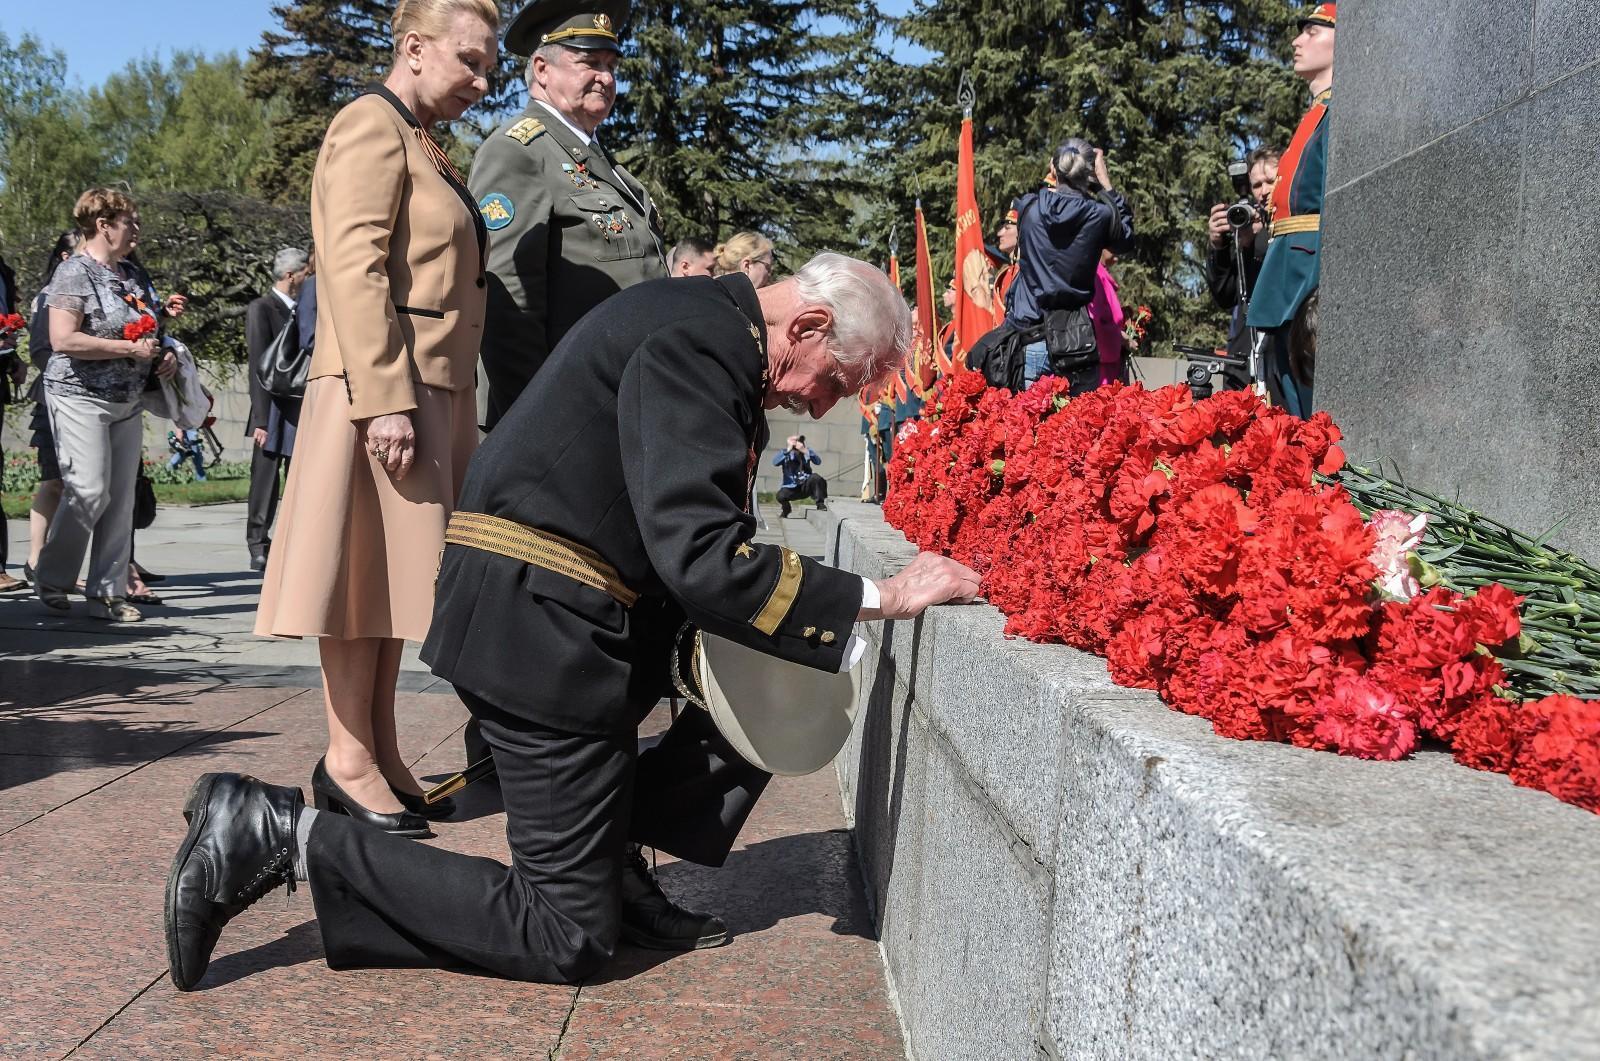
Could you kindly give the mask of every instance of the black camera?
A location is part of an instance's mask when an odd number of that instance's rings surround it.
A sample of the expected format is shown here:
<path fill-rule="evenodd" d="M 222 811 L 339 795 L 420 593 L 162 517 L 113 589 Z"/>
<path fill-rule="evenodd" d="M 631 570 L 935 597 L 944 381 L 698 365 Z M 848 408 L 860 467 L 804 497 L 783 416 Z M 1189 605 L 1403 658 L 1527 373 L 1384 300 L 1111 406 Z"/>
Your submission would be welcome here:
<path fill-rule="evenodd" d="M 1212 396 L 1214 389 L 1212 377 L 1228 367 L 1248 368 L 1248 362 L 1244 359 L 1228 355 L 1220 351 L 1196 345 L 1174 344 L 1175 349 L 1188 360 L 1186 379 L 1194 399 L 1199 400 Z"/>
<path fill-rule="evenodd" d="M 1240 160 L 1230 164 L 1228 168 L 1229 178 L 1235 193 L 1240 199 L 1227 207 L 1226 216 L 1227 221 L 1237 237 L 1238 232 L 1254 224 L 1266 222 L 1265 214 L 1250 193 L 1248 167 L 1247 162 Z"/>

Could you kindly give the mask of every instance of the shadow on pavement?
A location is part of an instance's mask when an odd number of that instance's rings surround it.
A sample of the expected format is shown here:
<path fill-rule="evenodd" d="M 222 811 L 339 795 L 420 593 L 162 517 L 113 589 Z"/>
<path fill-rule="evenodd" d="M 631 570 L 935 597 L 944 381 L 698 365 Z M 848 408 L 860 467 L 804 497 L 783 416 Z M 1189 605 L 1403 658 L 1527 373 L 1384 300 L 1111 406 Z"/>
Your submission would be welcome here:
<path fill-rule="evenodd" d="M 266 970 L 322 961 L 324 954 L 319 931 L 313 918 L 293 927 L 282 935 L 266 943 L 218 958 L 208 968 L 197 990 L 205 991 L 225 986 Z"/>
<path fill-rule="evenodd" d="M 236 729 L 222 731 L 198 720 L 192 708 L 198 691 L 193 686 L 174 690 L 174 675 L 101 665 L 0 660 L 0 791 L 78 768 L 139 765 L 172 755 L 190 754 L 192 749 L 274 736 L 272 732 Z M 170 704 L 171 712 L 150 711 Z"/>

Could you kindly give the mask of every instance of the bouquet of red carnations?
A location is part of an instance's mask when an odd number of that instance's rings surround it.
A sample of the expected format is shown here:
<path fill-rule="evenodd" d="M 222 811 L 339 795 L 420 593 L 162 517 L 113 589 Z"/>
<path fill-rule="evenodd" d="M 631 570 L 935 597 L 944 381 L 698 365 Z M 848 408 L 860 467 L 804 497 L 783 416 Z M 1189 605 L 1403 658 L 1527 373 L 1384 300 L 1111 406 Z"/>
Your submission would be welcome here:
<path fill-rule="evenodd" d="M 12 313 L 0 315 L 0 336 L 9 336 L 25 328 L 27 323 L 21 314 Z"/>
<path fill-rule="evenodd" d="M 1049 377 L 1022 394 L 987 388 L 980 374 L 964 372 L 943 379 L 923 418 L 894 449 L 884 515 L 913 541 L 978 569 L 986 597 L 1007 615 L 1007 633 L 1103 654 L 1117 683 L 1157 690 L 1171 707 L 1207 718 L 1224 736 L 1281 741 L 1368 758 L 1402 759 L 1427 739 L 1445 743 L 1459 760 L 1600 813 L 1600 705 L 1554 687 L 1547 664 L 1538 700 L 1517 696 L 1518 668 L 1543 649 L 1523 634 L 1524 580 L 1483 578 L 1455 585 L 1438 573 L 1450 563 L 1439 535 L 1440 516 L 1394 493 L 1379 507 L 1359 474 L 1364 506 L 1340 480 L 1346 466 L 1338 429 L 1323 412 L 1301 422 L 1246 392 L 1226 392 L 1196 403 L 1184 385 L 1151 390 L 1114 384 L 1069 401 L 1064 381 Z"/>
<path fill-rule="evenodd" d="M 153 333 L 157 330 L 157 323 L 154 317 L 146 313 L 125 325 L 123 329 L 123 338 L 132 341 L 137 341 L 142 338 Z"/>
<path fill-rule="evenodd" d="M 1131 355 L 1142 349 L 1147 330 L 1147 326 L 1153 315 L 1151 309 L 1146 305 L 1138 305 L 1132 313 L 1126 316 L 1123 327 L 1123 342 L 1125 353 Z"/>

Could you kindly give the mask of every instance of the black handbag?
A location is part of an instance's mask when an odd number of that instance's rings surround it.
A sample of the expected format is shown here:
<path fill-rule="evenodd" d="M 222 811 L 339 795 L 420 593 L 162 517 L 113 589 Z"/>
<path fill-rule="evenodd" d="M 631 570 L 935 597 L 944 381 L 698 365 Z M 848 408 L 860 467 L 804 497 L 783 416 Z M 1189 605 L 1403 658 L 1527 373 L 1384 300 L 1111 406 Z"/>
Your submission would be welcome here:
<path fill-rule="evenodd" d="M 299 398 L 304 396 L 310 363 L 310 352 L 301 348 L 298 339 L 297 311 L 292 308 L 287 323 L 262 352 L 257 364 L 253 368 L 258 382 L 267 394 L 280 398 Z"/>
<path fill-rule="evenodd" d="M 1076 396 L 1097 389 L 1100 377 L 1099 354 L 1093 323 L 1085 307 L 1069 310 L 1054 310 L 1047 315 L 1044 327 L 1044 339 L 1050 374 L 1069 379 L 1071 395 Z"/>

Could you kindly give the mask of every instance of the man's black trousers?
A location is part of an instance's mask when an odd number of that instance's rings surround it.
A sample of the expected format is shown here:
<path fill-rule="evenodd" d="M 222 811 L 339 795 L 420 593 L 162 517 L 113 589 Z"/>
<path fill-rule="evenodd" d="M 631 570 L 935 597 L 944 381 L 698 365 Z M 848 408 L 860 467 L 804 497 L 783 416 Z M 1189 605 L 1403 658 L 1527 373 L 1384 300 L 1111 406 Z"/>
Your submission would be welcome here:
<path fill-rule="evenodd" d="M 790 510 L 790 502 L 800 497 L 810 497 L 817 505 L 825 504 L 828 494 L 827 481 L 822 475 L 813 474 L 806 479 L 804 483 L 796 487 L 781 486 L 776 496 L 782 507 L 781 514 L 787 516 Z"/>
<path fill-rule="evenodd" d="M 265 449 L 252 443 L 252 454 L 247 512 L 246 543 L 252 555 L 265 550 L 268 544 L 280 497 L 280 460 L 286 471 L 288 460 L 267 453 Z"/>
<path fill-rule="evenodd" d="M 307 854 L 309 880 L 329 967 L 472 967 L 513 979 L 555 983 L 573 983 L 595 972 L 612 956 L 619 936 L 621 873 L 628 839 L 695 863 L 721 865 L 770 776 L 742 761 L 726 743 L 704 711 L 688 707 L 660 739 L 642 750 L 635 733 L 604 737 L 566 733 L 506 714 L 463 691 L 494 757 L 506 811 L 511 866 L 390 836 L 331 813 L 319 814 L 310 831 Z"/>

